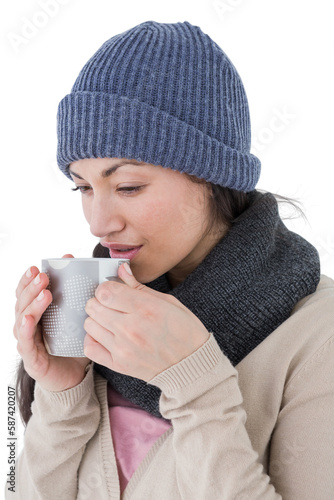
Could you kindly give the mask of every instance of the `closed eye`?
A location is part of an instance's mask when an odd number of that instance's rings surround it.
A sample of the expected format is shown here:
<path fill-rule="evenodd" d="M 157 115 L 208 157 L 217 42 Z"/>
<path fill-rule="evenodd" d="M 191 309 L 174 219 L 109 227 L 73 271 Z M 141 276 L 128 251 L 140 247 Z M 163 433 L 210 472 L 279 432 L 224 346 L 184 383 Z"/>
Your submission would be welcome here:
<path fill-rule="evenodd" d="M 76 186 L 75 188 L 71 188 L 72 191 L 78 191 L 82 193 L 82 194 L 87 193 L 88 190 L 92 188 L 89 186 Z"/>
<path fill-rule="evenodd" d="M 145 187 L 142 185 L 138 186 L 127 186 L 119 187 L 117 188 L 117 192 L 122 192 L 126 194 L 127 193 L 129 194 L 137 192 L 141 190 L 141 189 Z"/>
<path fill-rule="evenodd" d="M 126 194 L 130 194 L 135 193 L 139 191 L 146 186 L 142 185 L 139 185 L 141 186 L 122 186 L 117 188 L 116 191 L 119 192 Z M 75 188 L 71 188 L 72 191 L 78 191 L 82 193 L 82 194 L 86 194 L 88 191 L 92 189 L 90 186 L 76 186 Z"/>

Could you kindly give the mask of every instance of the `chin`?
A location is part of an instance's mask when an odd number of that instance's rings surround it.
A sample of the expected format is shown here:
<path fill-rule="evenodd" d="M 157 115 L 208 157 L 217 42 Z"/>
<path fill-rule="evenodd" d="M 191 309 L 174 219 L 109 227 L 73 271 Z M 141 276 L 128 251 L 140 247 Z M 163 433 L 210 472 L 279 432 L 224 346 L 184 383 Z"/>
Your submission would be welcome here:
<path fill-rule="evenodd" d="M 131 267 L 133 274 L 138 282 L 145 284 L 149 283 L 153 281 L 164 273 L 164 271 L 161 271 L 161 273 L 153 273 L 148 270 L 145 270 L 139 267 L 137 268 L 135 265 L 131 266 Z"/>
<path fill-rule="evenodd" d="M 148 273 L 142 274 L 133 272 L 134 276 L 135 276 L 136 280 L 142 284 L 146 284 L 151 282 L 155 280 L 158 276 L 153 276 L 146 274 Z"/>

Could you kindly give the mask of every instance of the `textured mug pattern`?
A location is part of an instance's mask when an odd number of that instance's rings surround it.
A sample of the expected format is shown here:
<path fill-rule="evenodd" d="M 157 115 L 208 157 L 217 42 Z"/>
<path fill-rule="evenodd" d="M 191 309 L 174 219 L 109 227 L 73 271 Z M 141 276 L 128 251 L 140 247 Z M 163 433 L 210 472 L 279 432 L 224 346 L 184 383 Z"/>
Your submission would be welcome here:
<path fill-rule="evenodd" d="M 86 318 L 85 306 L 88 300 L 93 297 L 97 286 L 104 281 L 111 280 L 118 280 L 117 275 L 118 267 L 124 262 L 130 262 L 126 259 L 93 258 L 89 259 L 46 259 L 42 261 L 42 271 L 48 275 L 50 282 L 48 288 L 52 292 L 53 300 L 42 316 L 42 327 L 45 345 L 48 352 L 53 355 L 71 357 L 84 357 L 83 345 L 86 333 L 83 326 Z"/>

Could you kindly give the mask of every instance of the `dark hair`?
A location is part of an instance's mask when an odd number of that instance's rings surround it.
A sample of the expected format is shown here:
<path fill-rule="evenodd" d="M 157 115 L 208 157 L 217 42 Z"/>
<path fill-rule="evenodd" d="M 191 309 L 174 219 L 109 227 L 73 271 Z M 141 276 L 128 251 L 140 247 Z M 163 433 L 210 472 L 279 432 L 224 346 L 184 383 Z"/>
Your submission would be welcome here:
<path fill-rule="evenodd" d="M 209 228 L 223 226 L 228 229 L 232 227 L 233 224 L 244 211 L 249 207 L 250 201 L 250 194 L 217 185 L 207 183 L 190 175 L 186 174 L 193 182 L 206 184 L 210 193 L 211 215 L 212 215 Z M 34 394 L 35 380 L 30 377 L 24 368 L 23 361 L 21 360 L 18 367 L 16 377 L 17 401 L 22 421 L 26 426 L 32 414 L 31 409 L 31 405 L 34 399 Z M 275 195 L 277 201 L 287 203 L 297 211 L 298 215 L 303 215 L 302 211 L 297 205 L 296 200 L 292 200 L 279 195 Z M 93 251 L 93 257 L 109 257 L 109 250 L 98 243 Z"/>
<path fill-rule="evenodd" d="M 209 230 L 215 227 L 219 227 L 223 226 L 228 229 L 230 229 L 236 219 L 249 207 L 250 201 L 248 193 L 237 191 L 232 189 L 209 183 L 208 185 L 210 196 L 209 200 L 210 204 L 210 208 L 211 220 L 208 229 Z"/>
<path fill-rule="evenodd" d="M 250 199 L 253 193 L 258 192 L 266 193 L 266 191 L 260 190 L 255 190 L 247 193 L 210 183 L 189 174 L 184 174 L 193 182 L 199 184 L 205 184 L 208 190 L 209 194 L 211 220 L 208 229 L 209 230 L 216 226 L 217 227 L 225 226 L 229 230 L 232 226 L 250 205 Z M 285 217 L 280 209 L 280 215 L 282 219 L 291 219 L 299 217 L 306 219 L 305 215 L 297 200 L 280 195 L 272 193 L 278 204 L 279 209 L 288 206 L 290 211 Z M 295 215 L 292 215 L 292 209 Z"/>
<path fill-rule="evenodd" d="M 24 367 L 23 360 L 21 359 L 18 366 L 16 376 L 16 391 L 18 408 L 20 413 L 22 421 L 26 426 L 32 414 L 31 409 L 31 405 L 34 399 L 34 395 L 35 381 L 26 371 Z"/>

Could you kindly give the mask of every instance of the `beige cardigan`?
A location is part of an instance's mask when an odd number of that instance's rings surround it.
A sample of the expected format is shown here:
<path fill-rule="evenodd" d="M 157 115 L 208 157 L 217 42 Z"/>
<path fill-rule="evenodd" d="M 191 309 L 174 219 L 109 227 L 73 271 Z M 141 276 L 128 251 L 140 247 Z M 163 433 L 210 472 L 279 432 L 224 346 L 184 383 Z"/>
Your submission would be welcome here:
<path fill-rule="evenodd" d="M 90 368 L 83 382 L 72 389 L 59 393 L 47 392 L 36 385 L 33 414 L 25 433 L 25 445 L 17 463 L 16 495 L 6 492 L 6 499 L 17 498 L 24 500 L 86 500 L 90 499 L 109 500 L 258 500 L 334 500 L 334 281 L 323 276 L 317 291 L 300 302 L 289 319 L 276 330 L 234 368 L 220 350 L 213 336 L 195 353 L 155 377 L 150 383 L 161 388 L 160 408 L 163 415 L 172 421 L 172 427 L 159 438 L 132 477 L 121 498 L 110 429 L 105 380 Z"/>

